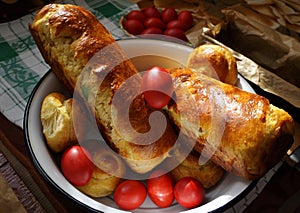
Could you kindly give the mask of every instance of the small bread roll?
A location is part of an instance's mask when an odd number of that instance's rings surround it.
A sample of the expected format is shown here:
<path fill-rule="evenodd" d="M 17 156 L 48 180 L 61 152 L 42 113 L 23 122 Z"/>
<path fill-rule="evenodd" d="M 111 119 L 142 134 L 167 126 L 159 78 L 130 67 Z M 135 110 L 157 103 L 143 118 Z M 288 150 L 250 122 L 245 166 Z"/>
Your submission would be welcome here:
<path fill-rule="evenodd" d="M 68 99 L 63 95 L 57 92 L 53 92 L 46 96 L 43 101 L 41 108 L 40 115 L 43 131 L 45 137 L 48 145 L 52 150 L 56 152 L 60 152 L 64 150 L 68 147 L 78 142 L 77 137 L 84 135 L 85 129 L 85 125 L 82 125 L 82 121 L 85 119 L 85 115 L 84 111 L 80 105 L 72 99 Z M 73 121 L 73 117 L 76 118 L 76 122 Z"/>
<path fill-rule="evenodd" d="M 228 84 L 235 85 L 237 78 L 238 71 L 237 70 L 236 60 L 235 59 L 230 51 L 224 47 L 218 45 L 210 44 L 204 44 L 194 49 L 190 54 L 187 63 L 187 67 L 191 68 L 194 71 L 199 73 L 204 74 Z"/>
<path fill-rule="evenodd" d="M 180 141 L 174 149 L 172 154 L 172 158 L 169 158 L 166 162 L 166 168 L 170 169 L 170 175 L 174 178 L 175 182 L 184 177 L 193 177 L 202 183 L 203 187 L 208 189 L 215 185 L 220 181 L 226 171 L 220 166 L 216 164 L 212 161 L 208 159 L 207 161 L 200 164 L 199 160 L 200 158 L 200 153 L 193 149 L 189 151 L 192 147 L 185 143 L 185 141 Z"/>
<path fill-rule="evenodd" d="M 119 156 L 115 153 L 108 149 L 104 148 L 99 150 L 93 155 L 93 159 L 95 166 L 91 180 L 87 184 L 83 186 L 77 187 L 79 190 L 88 195 L 95 198 L 104 197 L 112 193 L 120 182 L 125 173 L 126 169 L 125 170 L 125 165 Z"/>
<path fill-rule="evenodd" d="M 196 179 L 202 183 L 203 187 L 207 189 L 212 187 L 218 183 L 220 181 L 224 174 L 224 169 L 210 160 L 209 160 L 202 165 L 199 164 L 199 158 L 200 154 L 198 152 L 194 151 L 193 151 L 180 163 L 177 167 L 173 169 L 170 173 L 175 180 L 177 181 L 182 178 L 185 177 L 192 177 Z"/>

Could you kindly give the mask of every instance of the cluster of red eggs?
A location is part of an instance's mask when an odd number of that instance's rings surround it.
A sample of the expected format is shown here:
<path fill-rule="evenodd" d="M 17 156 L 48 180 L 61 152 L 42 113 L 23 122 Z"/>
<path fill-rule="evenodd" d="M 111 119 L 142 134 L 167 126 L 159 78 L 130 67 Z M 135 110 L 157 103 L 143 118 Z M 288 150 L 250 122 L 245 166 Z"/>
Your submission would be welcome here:
<path fill-rule="evenodd" d="M 157 8 L 153 7 L 149 7 L 139 10 L 135 10 L 131 11 L 126 15 L 124 20 L 122 24 L 124 29 L 129 33 L 133 35 L 158 34 L 175 37 L 184 41 L 188 41 L 187 36 L 186 38 L 185 32 L 190 29 L 193 25 L 193 18 L 192 14 L 188 11 L 184 10 L 178 13 L 176 11 L 174 8 L 166 8 L 160 12 Z"/>

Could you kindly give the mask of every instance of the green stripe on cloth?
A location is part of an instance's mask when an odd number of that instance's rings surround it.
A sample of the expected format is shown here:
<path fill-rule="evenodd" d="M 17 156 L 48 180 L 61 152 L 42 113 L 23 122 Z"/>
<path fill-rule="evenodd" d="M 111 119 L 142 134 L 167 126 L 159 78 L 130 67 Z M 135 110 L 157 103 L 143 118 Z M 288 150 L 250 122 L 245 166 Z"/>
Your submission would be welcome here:
<path fill-rule="evenodd" d="M 4 40 L 1 36 L 0 38 L 0 61 L 16 57 L 18 55 L 13 48 L 11 48 L 9 44 L 2 40 Z"/>
<path fill-rule="evenodd" d="M 107 2 L 107 3 L 95 9 L 103 11 L 102 13 L 105 17 L 109 17 L 115 14 L 120 12 L 120 10 L 112 4 L 109 2 Z"/>

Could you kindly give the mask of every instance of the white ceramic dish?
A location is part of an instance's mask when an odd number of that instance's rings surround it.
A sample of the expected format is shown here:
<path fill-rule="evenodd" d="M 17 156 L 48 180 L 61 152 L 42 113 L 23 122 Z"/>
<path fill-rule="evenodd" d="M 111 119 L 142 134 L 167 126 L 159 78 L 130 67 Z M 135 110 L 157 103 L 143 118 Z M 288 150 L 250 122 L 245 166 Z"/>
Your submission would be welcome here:
<path fill-rule="evenodd" d="M 32 93 L 26 107 L 24 122 L 24 129 L 27 145 L 32 157 L 33 162 L 38 170 L 48 182 L 58 189 L 64 194 L 76 202 L 82 205 L 91 211 L 114 212 L 125 212 L 118 209 L 111 197 L 107 197 L 98 199 L 94 199 L 82 193 L 69 183 L 62 174 L 60 169 L 47 146 L 43 136 L 41 124 L 39 116 L 41 104 L 45 96 L 54 91 L 65 93 L 65 88 L 57 79 L 53 73 L 49 71 L 40 81 Z M 133 58 L 132 60 L 138 68 L 144 70 L 152 66 L 156 65 L 168 67 L 169 66 L 183 66 L 186 62 L 188 56 L 192 49 L 191 47 L 171 42 L 149 39 L 130 39 L 117 41 L 129 58 Z M 248 181 L 231 174 L 226 174 L 222 181 L 214 187 L 206 192 L 206 200 L 204 204 L 197 208 L 189 210 L 184 209 L 175 203 L 171 207 L 163 209 L 158 209 L 148 198 L 145 202 L 139 209 L 134 210 L 134 212 L 145 212 L 149 213 L 156 212 L 211 212 L 218 212 L 226 210 L 235 204 L 251 190 L 255 186 L 255 182 Z M 254 93 L 254 91 L 246 81 L 240 75 L 237 86 L 243 89 Z"/>

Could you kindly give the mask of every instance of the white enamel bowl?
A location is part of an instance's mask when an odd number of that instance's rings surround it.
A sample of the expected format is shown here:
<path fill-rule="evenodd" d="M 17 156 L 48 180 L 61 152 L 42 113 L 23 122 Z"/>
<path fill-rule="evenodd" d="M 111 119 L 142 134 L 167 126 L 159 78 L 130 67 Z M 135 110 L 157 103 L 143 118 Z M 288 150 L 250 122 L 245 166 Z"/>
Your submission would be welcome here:
<path fill-rule="evenodd" d="M 27 146 L 31 154 L 34 163 L 37 169 L 47 181 L 71 199 L 92 211 L 111 212 L 125 212 L 118 209 L 111 197 L 94 199 L 82 193 L 69 183 L 62 174 L 60 169 L 47 146 L 42 133 L 42 129 L 39 115 L 42 101 L 45 96 L 51 92 L 56 91 L 64 93 L 66 92 L 65 88 L 50 70 L 40 81 L 32 93 L 27 105 L 25 113 L 24 126 L 24 130 L 26 138 Z M 132 61 L 137 65 L 138 69 L 145 70 L 155 65 L 166 67 L 179 66 L 184 66 L 187 60 L 189 54 L 193 49 L 188 46 L 172 42 L 150 39 L 130 39 L 117 41 L 129 58 L 133 58 Z M 248 181 L 233 175 L 227 173 L 221 181 L 214 187 L 206 192 L 206 199 L 204 204 L 197 208 L 188 210 L 184 209 L 175 203 L 169 208 L 160 209 L 153 204 L 148 198 L 142 206 L 133 212 L 145 212 L 149 213 L 156 212 L 205 212 L 224 211 L 229 208 L 242 199 L 254 186 L 255 182 Z M 243 89 L 254 93 L 254 91 L 246 81 L 240 75 L 237 86 Z"/>

